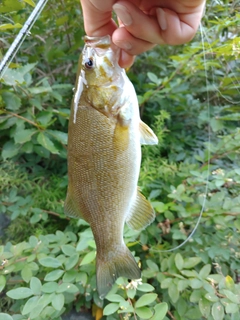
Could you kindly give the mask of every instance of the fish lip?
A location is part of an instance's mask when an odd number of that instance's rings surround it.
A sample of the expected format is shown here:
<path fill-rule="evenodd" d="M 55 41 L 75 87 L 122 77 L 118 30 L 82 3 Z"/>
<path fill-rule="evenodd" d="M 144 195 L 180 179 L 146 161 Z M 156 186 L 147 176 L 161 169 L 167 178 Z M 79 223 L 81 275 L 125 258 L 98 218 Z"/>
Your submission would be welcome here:
<path fill-rule="evenodd" d="M 93 47 L 104 46 L 108 46 L 110 47 L 112 43 L 110 35 L 94 37 L 90 36 L 85 35 L 87 36 L 84 36 L 84 41 L 86 44 L 90 44 Z"/>
<path fill-rule="evenodd" d="M 110 35 L 100 36 L 97 37 L 87 36 L 88 35 L 84 36 L 85 46 L 88 47 L 95 49 L 95 52 L 100 56 L 105 54 L 105 50 L 110 49 L 111 49 L 114 51 L 118 61 L 120 54 L 120 48 L 118 47 L 113 43 Z M 100 51 L 104 50 L 103 51 L 103 52 Z"/>

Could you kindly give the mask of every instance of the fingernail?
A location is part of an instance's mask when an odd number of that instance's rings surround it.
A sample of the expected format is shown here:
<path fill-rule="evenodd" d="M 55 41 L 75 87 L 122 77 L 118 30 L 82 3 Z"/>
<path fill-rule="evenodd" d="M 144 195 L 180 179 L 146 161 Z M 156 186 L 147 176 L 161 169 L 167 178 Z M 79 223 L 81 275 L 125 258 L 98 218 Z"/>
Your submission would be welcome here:
<path fill-rule="evenodd" d="M 124 50 L 128 51 L 132 49 L 132 47 L 131 43 L 124 41 L 115 41 L 114 43 L 120 48 Z"/>
<path fill-rule="evenodd" d="M 163 9 L 161 8 L 157 8 L 156 10 L 158 22 L 162 30 L 166 30 L 167 28 L 167 24 L 166 15 Z"/>
<path fill-rule="evenodd" d="M 120 4 L 114 4 L 113 7 L 113 9 L 116 14 L 120 19 L 125 26 L 128 26 L 132 24 L 132 18 L 130 14 L 124 6 Z"/>

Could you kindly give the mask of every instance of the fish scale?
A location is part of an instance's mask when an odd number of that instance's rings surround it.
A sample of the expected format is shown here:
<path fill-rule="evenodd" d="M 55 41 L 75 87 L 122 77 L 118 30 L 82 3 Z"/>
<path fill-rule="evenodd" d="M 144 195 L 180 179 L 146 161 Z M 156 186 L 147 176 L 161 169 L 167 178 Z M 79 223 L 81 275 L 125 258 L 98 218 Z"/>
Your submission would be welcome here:
<path fill-rule="evenodd" d="M 83 218 L 90 224 L 96 244 L 97 252 L 96 264 L 97 288 L 101 299 L 106 296 L 115 280 L 121 275 L 131 279 L 138 279 L 141 275 L 140 270 L 133 256 L 124 243 L 123 238 L 124 223 L 127 222 L 133 229 L 142 229 L 152 222 L 155 216 L 151 204 L 137 191 L 137 183 L 140 169 L 141 155 L 141 144 L 157 144 L 157 139 L 152 130 L 140 120 L 138 103 L 135 91 L 133 86 L 127 77 L 124 70 L 119 67 L 118 63 L 119 49 L 113 46 L 110 36 L 99 38 L 85 37 L 86 43 L 79 62 L 79 69 L 69 122 L 68 155 L 68 170 L 69 182 L 67 196 L 64 208 L 66 214 L 76 218 Z"/>

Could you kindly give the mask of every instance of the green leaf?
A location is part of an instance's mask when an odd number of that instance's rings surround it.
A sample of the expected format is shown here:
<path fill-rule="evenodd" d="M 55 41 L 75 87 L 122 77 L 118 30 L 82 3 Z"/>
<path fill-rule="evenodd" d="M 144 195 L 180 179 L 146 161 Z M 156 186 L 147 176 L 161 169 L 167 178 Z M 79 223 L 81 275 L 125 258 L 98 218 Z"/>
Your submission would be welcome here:
<path fill-rule="evenodd" d="M 31 0 L 22 0 L 27 3 L 33 7 L 35 7 L 35 3 Z"/>
<path fill-rule="evenodd" d="M 17 84 L 21 84 L 25 83 L 25 75 L 35 67 L 36 63 L 31 63 L 33 64 L 27 64 L 15 70 L 16 69 L 7 69 L 2 78 L 6 84 L 10 86 L 14 86 Z M 17 3 L 16 1 L 13 2 Z"/>
<path fill-rule="evenodd" d="M 190 285 L 192 288 L 193 289 L 198 289 L 202 287 L 203 287 L 203 282 L 201 280 L 197 279 L 191 279 L 190 281 Z"/>
<path fill-rule="evenodd" d="M 14 139 L 15 143 L 24 143 L 31 140 L 32 136 L 36 133 L 39 132 L 35 129 L 25 129 L 21 130 L 18 130 L 16 136 L 15 134 Z"/>
<path fill-rule="evenodd" d="M 37 305 L 38 301 L 40 297 L 39 296 L 35 296 L 33 297 L 32 297 L 29 299 L 28 300 L 24 306 L 22 312 L 23 315 L 25 315 L 31 312 Z"/>
<path fill-rule="evenodd" d="M 161 82 L 160 78 L 159 80 L 158 78 L 155 74 L 151 72 L 147 72 L 147 75 L 150 80 L 154 83 L 158 85 L 160 85 Z"/>
<path fill-rule="evenodd" d="M 39 143 L 41 145 L 52 153 L 54 154 L 58 154 L 59 152 L 59 151 L 55 146 L 53 142 L 49 139 L 47 135 L 42 132 L 40 132 L 37 137 L 37 140 Z"/>
<path fill-rule="evenodd" d="M 161 302 L 163 303 L 160 303 L 154 306 L 154 310 L 155 310 L 153 317 L 152 316 L 151 320 L 162 320 L 164 319 L 166 315 L 168 310 L 168 306 L 166 302 Z"/>
<path fill-rule="evenodd" d="M 13 111 L 17 111 L 21 106 L 21 99 L 15 94 L 11 92 L 7 91 L 5 92 L 4 93 L 3 91 L 2 96 L 4 103 L 5 101 L 6 109 Z"/>
<path fill-rule="evenodd" d="M 96 256 L 96 252 L 94 251 L 87 253 L 82 260 L 80 264 L 80 266 L 85 265 L 90 263 L 94 260 Z"/>
<path fill-rule="evenodd" d="M 4 288 L 6 284 L 6 278 L 2 275 L 0 275 L 0 291 L 1 293 Z"/>
<path fill-rule="evenodd" d="M 4 1 L 4 7 L 2 4 L 0 7 L 0 13 L 4 13 L 8 12 L 17 11 L 23 8 L 23 4 L 15 1 L 16 0 L 7 0 L 9 1 Z M 2 0 L 1 2 L 3 2 Z"/>
<path fill-rule="evenodd" d="M 2 157 L 4 161 L 9 158 L 11 158 L 18 154 L 19 150 L 19 147 L 12 142 L 14 141 L 8 141 L 3 145 L 2 152 Z"/>
<path fill-rule="evenodd" d="M 45 258 L 39 259 L 39 263 L 42 265 L 46 267 L 57 268 L 61 266 L 62 265 L 61 263 L 58 259 L 51 257 L 47 257 Z"/>
<path fill-rule="evenodd" d="M 186 258 L 184 261 L 183 268 L 186 269 L 190 269 L 194 267 L 202 261 L 200 257 L 192 257 L 190 258 Z"/>
<path fill-rule="evenodd" d="M 0 320 L 13 320 L 13 318 L 9 315 L 5 313 L 0 313 Z"/>
<path fill-rule="evenodd" d="M 179 291 L 182 291 L 186 289 L 190 284 L 190 280 L 180 280 L 179 279 L 178 284 L 177 286 Z"/>
<path fill-rule="evenodd" d="M 56 310 L 60 311 L 63 307 L 64 306 L 65 298 L 63 294 L 61 292 L 60 294 L 56 294 L 52 301 L 52 305 Z"/>
<path fill-rule="evenodd" d="M 184 261 L 180 253 L 177 253 L 175 257 L 175 264 L 178 270 L 182 270 L 184 262 Z"/>
<path fill-rule="evenodd" d="M 76 254 L 76 248 L 71 245 L 62 245 L 61 248 L 64 254 L 68 256 L 72 256 L 72 255 Z"/>
<path fill-rule="evenodd" d="M 42 288 L 42 292 L 47 293 L 52 293 L 58 290 L 58 286 L 59 287 L 57 283 L 55 282 L 48 282 L 44 284 L 43 284 Z"/>
<path fill-rule="evenodd" d="M 46 281 L 55 281 L 59 279 L 64 273 L 64 271 L 60 269 L 56 269 L 58 270 L 55 270 L 47 274 L 46 275 L 44 279 Z"/>
<path fill-rule="evenodd" d="M 119 308 L 119 304 L 115 303 L 111 303 L 107 305 L 106 305 L 104 309 L 103 310 L 103 315 L 107 316 L 112 314 L 116 312 Z"/>
<path fill-rule="evenodd" d="M 60 293 L 65 292 L 74 293 L 74 294 L 78 292 L 79 292 L 79 290 L 74 284 L 68 283 L 63 283 L 59 285 L 57 291 L 55 292 Z"/>
<path fill-rule="evenodd" d="M 179 292 L 177 286 L 173 283 L 172 282 L 168 289 L 168 293 L 170 297 L 174 304 L 175 303 L 178 301 L 179 297 Z"/>
<path fill-rule="evenodd" d="M 138 291 L 147 292 L 154 291 L 155 289 L 153 286 L 147 283 L 141 283 L 143 284 L 139 284 L 137 288 Z"/>
<path fill-rule="evenodd" d="M 157 296 L 157 294 L 153 293 L 147 293 L 149 294 L 145 294 L 138 299 L 135 304 L 135 308 L 139 308 L 143 306 L 149 305 L 151 303 L 156 300 Z"/>
<path fill-rule="evenodd" d="M 68 139 L 68 134 L 64 132 L 55 130 L 46 130 L 47 133 L 51 136 L 55 138 L 56 140 L 65 145 L 67 145 Z"/>
<path fill-rule="evenodd" d="M 215 302 L 219 300 L 219 298 L 214 294 L 207 293 L 206 295 L 205 293 L 205 298 L 210 301 L 213 302 Z"/>
<path fill-rule="evenodd" d="M 227 289 L 231 290 L 232 291 L 234 290 L 235 284 L 233 279 L 228 275 L 227 277 L 226 275 L 225 282 Z"/>
<path fill-rule="evenodd" d="M 18 23 L 14 24 L 4 24 L 0 25 L 0 30 L 7 30 L 11 29 L 20 28 L 22 27 L 22 25 Z"/>
<path fill-rule="evenodd" d="M 148 266 L 152 271 L 157 272 L 159 271 L 159 268 L 157 264 L 151 260 L 147 260 L 146 262 Z"/>
<path fill-rule="evenodd" d="M 74 255 L 68 258 L 65 263 L 65 268 L 66 270 L 70 270 L 77 264 L 79 260 L 79 256 L 78 254 L 74 254 Z"/>
<path fill-rule="evenodd" d="M 127 294 L 128 298 L 133 299 L 135 297 L 136 293 L 136 289 L 132 288 L 128 288 L 130 289 L 127 289 Z"/>
<path fill-rule="evenodd" d="M 40 295 L 42 286 L 41 282 L 38 278 L 34 277 L 33 276 L 30 282 L 30 287 L 34 295 Z"/>
<path fill-rule="evenodd" d="M 65 282 L 70 282 L 72 283 L 77 276 L 78 274 L 77 270 L 71 269 L 73 270 L 66 271 L 62 279 L 64 283 Z"/>
<path fill-rule="evenodd" d="M 53 116 L 53 115 L 52 111 L 46 111 L 44 110 L 37 114 L 36 118 L 37 122 L 41 124 L 42 126 L 46 127 L 51 123 Z M 45 133 L 47 132 L 46 130 Z"/>
<path fill-rule="evenodd" d="M 107 293 L 106 299 L 112 302 L 122 302 L 126 300 L 121 296 L 117 294 L 109 293 L 108 295 Z"/>
<path fill-rule="evenodd" d="M 76 278 L 76 282 L 80 282 L 78 283 L 84 286 L 86 285 L 88 279 L 88 275 L 84 272 L 78 272 Z"/>
<path fill-rule="evenodd" d="M 202 279 L 206 279 L 210 273 L 211 271 L 211 266 L 212 265 L 208 264 L 206 265 L 200 270 L 199 275 Z"/>
<path fill-rule="evenodd" d="M 26 264 L 21 271 L 21 275 L 23 280 L 27 283 L 31 280 L 32 276 L 32 270 L 29 264 Z"/>
<path fill-rule="evenodd" d="M 199 309 L 202 315 L 207 319 L 208 319 L 210 314 L 211 308 L 211 304 L 207 299 L 203 298 L 202 298 L 200 299 L 199 300 Z"/>
<path fill-rule="evenodd" d="M 230 291 L 225 289 L 223 289 L 223 291 L 227 298 L 232 302 L 240 305 L 240 294 L 238 295 L 237 295 Z"/>
<path fill-rule="evenodd" d="M 14 289 L 13 289 L 9 291 L 6 293 L 8 297 L 9 297 L 16 300 L 20 299 L 24 299 L 29 297 L 33 295 L 33 293 L 31 289 L 23 287 L 18 288 Z"/>
<path fill-rule="evenodd" d="M 136 308 L 135 311 L 138 316 L 142 319 L 148 319 L 152 317 L 153 313 L 150 308 L 146 307 L 139 307 L 141 308 Z"/>
<path fill-rule="evenodd" d="M 211 311 L 214 320 L 220 320 L 224 319 L 224 309 L 223 305 L 219 302 L 217 302 L 213 304 L 212 309 L 212 313 Z"/>
<path fill-rule="evenodd" d="M 234 314 L 238 312 L 239 310 L 239 302 L 238 304 L 234 303 L 228 303 L 225 308 L 225 312 L 227 313 L 231 313 Z"/>

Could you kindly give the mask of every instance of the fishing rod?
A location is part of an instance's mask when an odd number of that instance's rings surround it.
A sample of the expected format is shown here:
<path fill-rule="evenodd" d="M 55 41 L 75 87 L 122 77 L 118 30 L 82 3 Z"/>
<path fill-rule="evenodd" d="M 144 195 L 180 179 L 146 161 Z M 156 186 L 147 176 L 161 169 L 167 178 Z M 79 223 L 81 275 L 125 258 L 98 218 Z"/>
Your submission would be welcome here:
<path fill-rule="evenodd" d="M 26 37 L 29 33 L 36 20 L 42 11 L 48 1 L 49 0 L 39 0 L 39 1 L 25 23 L 17 36 L 8 50 L 0 64 L 0 79 L 1 79 L 5 72 L 7 68 L 15 56 Z"/>

